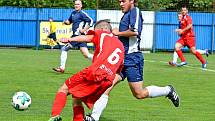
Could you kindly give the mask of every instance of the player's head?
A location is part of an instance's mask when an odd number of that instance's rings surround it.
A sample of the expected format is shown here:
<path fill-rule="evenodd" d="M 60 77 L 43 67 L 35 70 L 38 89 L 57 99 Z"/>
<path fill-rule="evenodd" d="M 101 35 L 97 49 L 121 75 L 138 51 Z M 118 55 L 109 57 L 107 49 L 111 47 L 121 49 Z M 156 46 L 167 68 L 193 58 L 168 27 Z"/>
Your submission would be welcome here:
<path fill-rule="evenodd" d="M 181 10 L 182 15 L 187 15 L 188 14 L 188 10 L 186 6 L 183 6 Z"/>
<path fill-rule="evenodd" d="M 96 23 L 94 26 L 94 30 L 101 30 L 111 32 L 112 30 L 112 26 L 110 24 L 110 20 L 106 19 L 102 20 L 100 20 L 97 22 Z"/>
<path fill-rule="evenodd" d="M 126 13 L 127 12 L 132 8 L 136 6 L 137 6 L 137 0 L 118 0 L 123 13 Z"/>
<path fill-rule="evenodd" d="M 51 18 L 50 16 L 48 20 L 50 21 L 48 22 L 50 22 L 54 21 L 53 20 L 52 16 Z"/>
<path fill-rule="evenodd" d="M 178 21 L 181 21 L 183 16 L 181 12 L 178 12 Z"/>
<path fill-rule="evenodd" d="M 74 7 L 76 11 L 80 11 L 82 8 L 82 1 L 80 0 L 75 0 Z"/>

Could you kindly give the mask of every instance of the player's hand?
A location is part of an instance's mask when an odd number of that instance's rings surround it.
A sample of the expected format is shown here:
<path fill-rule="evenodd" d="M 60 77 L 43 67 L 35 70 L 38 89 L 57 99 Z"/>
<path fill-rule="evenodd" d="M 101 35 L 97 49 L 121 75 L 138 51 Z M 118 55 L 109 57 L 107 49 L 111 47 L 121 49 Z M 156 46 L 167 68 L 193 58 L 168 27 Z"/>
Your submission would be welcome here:
<path fill-rule="evenodd" d="M 60 42 L 65 43 L 71 42 L 69 40 L 69 38 L 62 38 L 61 37 Z"/>
<path fill-rule="evenodd" d="M 114 28 L 113 30 L 112 28 L 112 33 L 117 36 L 119 35 L 119 29 L 118 28 Z"/>
<path fill-rule="evenodd" d="M 80 29 L 79 32 L 83 34 L 85 31 L 85 29 Z"/>
<path fill-rule="evenodd" d="M 184 32 L 183 31 L 182 29 L 176 29 L 175 31 L 180 35 Z"/>
<path fill-rule="evenodd" d="M 69 20 L 64 20 L 66 21 L 63 21 L 62 25 L 69 25 L 70 24 Z"/>

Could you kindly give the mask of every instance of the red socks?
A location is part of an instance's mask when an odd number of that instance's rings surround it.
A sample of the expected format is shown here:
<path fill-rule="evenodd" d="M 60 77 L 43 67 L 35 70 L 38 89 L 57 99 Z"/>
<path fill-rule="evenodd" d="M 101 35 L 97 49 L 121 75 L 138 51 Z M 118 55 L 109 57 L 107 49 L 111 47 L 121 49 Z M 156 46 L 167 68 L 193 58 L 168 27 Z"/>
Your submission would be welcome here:
<path fill-rule="evenodd" d="M 201 54 L 200 54 L 197 50 L 195 55 L 198 59 L 199 60 L 200 60 L 202 64 L 205 64 L 206 63 Z"/>
<path fill-rule="evenodd" d="M 181 61 L 181 62 L 185 62 L 185 59 L 181 50 L 177 50 L 176 52 L 178 55 Z"/>
<path fill-rule="evenodd" d="M 67 94 L 63 92 L 58 92 L 56 95 L 52 108 L 52 117 L 59 115 L 60 115 L 60 114 L 64 107 L 66 103 L 67 98 Z"/>
<path fill-rule="evenodd" d="M 83 106 L 77 106 L 73 107 L 73 113 L 74 117 L 73 115 L 73 121 L 83 121 L 84 117 L 84 110 Z"/>

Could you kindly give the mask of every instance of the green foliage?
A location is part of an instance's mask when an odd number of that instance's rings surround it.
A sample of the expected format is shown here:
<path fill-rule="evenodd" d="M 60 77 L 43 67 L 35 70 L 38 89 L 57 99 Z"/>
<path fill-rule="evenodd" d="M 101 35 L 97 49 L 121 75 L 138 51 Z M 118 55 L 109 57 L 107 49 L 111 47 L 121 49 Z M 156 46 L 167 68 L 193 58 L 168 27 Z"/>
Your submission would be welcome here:
<path fill-rule="evenodd" d="M 214 0 L 139 0 L 138 3 L 139 8 L 143 10 L 168 10 L 175 11 L 180 9 L 182 5 L 185 5 L 189 7 L 189 10 L 194 11 L 213 11 L 215 2 Z M 0 0 L 0 6 L 10 6 L 25 7 L 29 7 L 48 8 L 69 8 L 73 7 L 74 3 L 73 0 Z M 119 0 L 83 0 L 83 4 L 85 9 L 120 9 L 120 7 L 118 1 Z"/>

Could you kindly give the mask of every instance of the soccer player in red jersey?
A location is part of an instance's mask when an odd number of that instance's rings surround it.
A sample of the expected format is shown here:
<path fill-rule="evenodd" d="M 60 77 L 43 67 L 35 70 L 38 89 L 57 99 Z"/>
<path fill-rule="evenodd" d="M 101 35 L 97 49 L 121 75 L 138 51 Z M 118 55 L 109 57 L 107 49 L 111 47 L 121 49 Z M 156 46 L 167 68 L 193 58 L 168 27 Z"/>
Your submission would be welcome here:
<path fill-rule="evenodd" d="M 124 47 L 120 40 L 114 36 L 111 32 L 112 29 L 110 23 L 105 20 L 101 20 L 96 23 L 94 27 L 95 31 L 89 31 L 87 35 L 82 35 L 67 39 L 61 39 L 62 42 L 80 41 L 91 42 L 95 45 L 95 50 L 92 64 L 78 73 L 68 78 L 58 91 L 55 98 L 52 109 L 52 116 L 48 121 L 62 121 L 60 114 L 64 107 L 65 106 L 67 94 L 71 94 L 73 99 L 73 121 L 84 121 L 84 109 L 82 105 L 82 102 L 86 104 L 88 108 L 92 108 L 93 105 L 105 91 L 107 88 L 111 87 L 116 74 L 120 72 L 122 68 L 124 57 Z"/>
<path fill-rule="evenodd" d="M 183 8 L 182 6 L 182 10 L 181 12 L 183 16 L 183 17 L 180 23 L 180 27 L 181 27 L 180 29 L 176 29 L 176 32 L 180 35 L 181 35 L 180 39 L 176 42 L 175 49 L 175 50 L 179 57 L 181 61 L 181 63 L 176 66 L 182 66 L 187 64 L 186 59 L 185 59 L 181 50 L 184 46 L 188 46 L 189 50 L 190 48 L 191 53 L 195 55 L 197 58 L 202 64 L 202 68 L 204 69 L 206 68 L 206 64 L 207 64 L 205 60 L 203 58 L 201 54 L 197 51 L 196 52 L 195 37 L 193 30 L 192 18 L 188 15 L 188 10 L 185 5 Z"/>
<path fill-rule="evenodd" d="M 169 61 L 169 65 L 173 66 L 177 66 L 178 65 L 177 61 L 178 57 L 178 53 L 177 55 L 176 51 L 174 51 L 173 56 L 173 57 L 172 61 Z M 203 50 L 199 49 L 195 50 L 197 51 L 201 54 L 205 54 L 207 58 L 209 56 L 208 49 Z M 179 13 L 178 14 L 178 19 L 179 25 L 178 29 L 181 29 L 181 23 L 183 16 L 181 12 Z M 180 37 L 182 36 L 180 35 L 179 35 Z"/>

